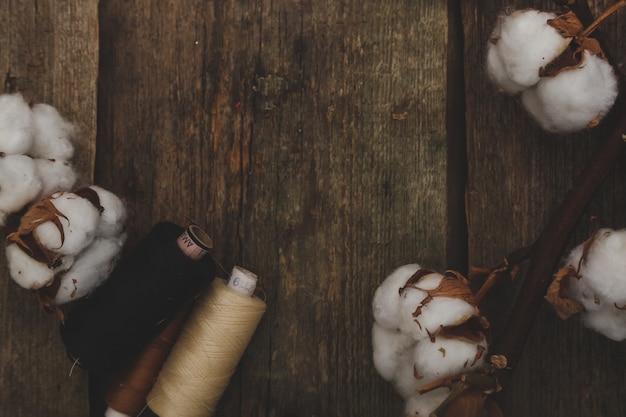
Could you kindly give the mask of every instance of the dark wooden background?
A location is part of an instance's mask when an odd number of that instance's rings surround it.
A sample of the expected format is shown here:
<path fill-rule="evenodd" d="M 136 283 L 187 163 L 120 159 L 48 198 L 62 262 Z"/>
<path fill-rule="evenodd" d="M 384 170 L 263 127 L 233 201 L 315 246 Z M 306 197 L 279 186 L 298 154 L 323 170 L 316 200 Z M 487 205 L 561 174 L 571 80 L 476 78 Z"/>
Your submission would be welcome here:
<path fill-rule="evenodd" d="M 535 126 L 514 98 L 499 95 L 483 71 L 485 45 L 498 13 L 506 8 L 534 7 L 558 10 L 554 1 L 426 1 L 340 0 L 310 1 L 88 0 L 3 1 L 0 5 L 0 68 L 5 76 L 4 91 L 20 91 L 34 101 L 50 103 L 81 128 L 75 161 L 84 183 L 94 182 L 117 193 L 129 204 L 129 246 L 135 243 L 159 220 L 200 223 L 213 237 L 216 257 L 228 271 L 235 263 L 259 273 L 269 308 L 219 406 L 218 416 L 402 416 L 403 403 L 391 386 L 376 374 L 371 361 L 371 294 L 393 268 L 412 261 L 438 269 L 467 270 L 469 266 L 495 266 L 509 252 L 534 240 L 606 131 L 604 124 L 592 131 L 565 137 L 546 134 Z M 513 380 L 500 398 L 507 417 L 537 416 L 585 417 L 626 415 L 625 346 L 584 330 L 576 319 L 563 323 L 545 306 L 540 312 Z M 88 416 L 87 376 L 78 369 L 72 373 L 60 342 L 55 319 L 41 312 L 33 296 L 12 283 L 2 263 L 0 290 L 0 416 Z M 591 228 L 588 216 L 597 214 L 604 226 L 626 228 L 626 162 L 622 157 L 582 218 L 571 244 L 585 238 Z M 518 285 L 498 285 L 485 306 L 497 334 L 505 324 Z M 624 66 L 624 12 L 603 24 L 601 33 L 617 66 Z M 612 1 L 588 1 L 596 16 Z"/>

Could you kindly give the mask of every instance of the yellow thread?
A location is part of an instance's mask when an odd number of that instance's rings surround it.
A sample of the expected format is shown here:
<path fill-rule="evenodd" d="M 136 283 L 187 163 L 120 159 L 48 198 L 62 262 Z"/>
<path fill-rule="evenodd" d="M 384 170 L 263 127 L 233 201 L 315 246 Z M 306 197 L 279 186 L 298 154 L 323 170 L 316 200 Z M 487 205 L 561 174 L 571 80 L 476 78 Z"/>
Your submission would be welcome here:
<path fill-rule="evenodd" d="M 215 279 L 210 289 L 198 302 L 162 369 L 153 388 L 147 398 L 148 405 L 159 417 L 207 417 L 213 414 L 218 402 L 265 311 L 266 305 L 261 299 L 243 295 L 228 287 L 223 279 Z"/>

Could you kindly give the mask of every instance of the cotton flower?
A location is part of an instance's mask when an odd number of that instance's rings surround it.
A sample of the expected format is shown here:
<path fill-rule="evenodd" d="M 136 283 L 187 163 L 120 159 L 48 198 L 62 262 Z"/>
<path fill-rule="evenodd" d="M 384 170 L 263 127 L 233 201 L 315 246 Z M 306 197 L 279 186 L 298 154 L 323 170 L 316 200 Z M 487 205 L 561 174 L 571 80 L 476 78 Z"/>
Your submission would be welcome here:
<path fill-rule="evenodd" d="M 60 192 L 52 195 L 50 199 L 51 204 L 60 212 L 55 219 L 42 223 L 34 230 L 34 234 L 42 246 L 46 249 L 61 254 L 78 254 L 90 244 L 94 239 L 100 216 L 99 210 L 88 200 L 70 192 Z"/>
<path fill-rule="evenodd" d="M 372 300 L 372 307 L 374 319 L 372 330 L 373 360 L 375 368 L 382 377 L 393 384 L 396 390 L 406 400 L 405 411 L 407 416 L 427 416 L 439 406 L 449 393 L 449 388 L 436 388 L 423 394 L 417 394 L 418 388 L 437 381 L 485 366 L 485 353 L 488 347 L 486 323 L 481 319 L 473 294 L 469 288 L 469 282 L 459 274 L 451 272 L 444 274 L 422 268 L 417 264 L 407 264 L 393 271 L 378 287 Z"/>
<path fill-rule="evenodd" d="M 127 216 L 126 207 L 122 200 L 115 194 L 101 187 L 94 185 L 88 187 L 96 192 L 99 199 L 99 203 L 103 209 L 100 216 L 100 221 L 96 232 L 98 236 L 112 237 L 120 235 L 123 230 Z"/>
<path fill-rule="evenodd" d="M 77 175 L 72 166 L 68 161 L 51 159 L 34 159 L 38 177 L 42 180 L 43 187 L 36 200 L 40 199 L 47 195 L 60 191 L 67 191 L 71 189 L 77 180 Z"/>
<path fill-rule="evenodd" d="M 59 288 L 56 294 L 54 301 L 60 305 L 83 297 L 89 294 L 105 281 L 114 267 L 125 240 L 125 234 L 118 238 L 107 238 L 99 237 L 94 240 L 92 244 L 77 256 L 74 262 L 68 270 L 61 276 Z"/>
<path fill-rule="evenodd" d="M 28 154 L 35 158 L 69 160 L 73 155 L 74 150 L 70 139 L 75 131 L 75 127 L 70 123 L 64 119 L 54 107 L 47 104 L 40 103 L 33 106 L 34 139 L 33 144 Z"/>
<path fill-rule="evenodd" d="M 446 376 L 459 374 L 485 365 L 485 353 L 487 349 L 487 340 L 483 337 L 478 341 L 472 341 L 464 340 L 452 337 L 451 338 L 439 336 L 433 339 L 424 339 L 418 342 L 414 350 L 414 360 L 415 366 L 421 373 L 420 375 L 426 378 L 440 379 Z"/>
<path fill-rule="evenodd" d="M 29 203 L 35 199 L 42 189 L 43 185 L 41 180 L 37 173 L 36 165 L 32 159 L 24 155 L 8 155 L 4 156 L 0 156 L 0 225 L 4 225 L 9 214 L 14 213 L 20 210 Z"/>
<path fill-rule="evenodd" d="M 421 278 L 418 282 L 403 289 L 402 293 L 399 298 L 399 328 L 405 333 L 411 335 L 416 340 L 428 338 L 435 334 L 442 327 L 459 325 L 478 313 L 478 309 L 473 303 L 473 296 L 467 287 L 466 295 L 470 296 L 469 300 L 465 298 L 458 298 L 456 293 L 448 295 L 447 291 L 439 289 L 448 282 L 457 282 L 455 278 L 445 277 L 438 273 L 430 273 Z M 466 284 L 460 283 L 461 288 Z"/>
<path fill-rule="evenodd" d="M 421 268 L 418 264 L 409 264 L 400 267 L 393 271 L 377 289 L 374 295 L 372 302 L 373 314 L 374 318 L 379 325 L 391 329 L 395 329 L 399 328 L 401 320 L 399 318 L 400 305 L 399 302 L 399 289 L 403 287 L 407 280 Z"/>
<path fill-rule="evenodd" d="M 626 256 L 626 229 L 616 231 L 611 229 L 600 229 L 589 241 L 581 244 L 572 250 L 566 259 L 565 267 L 575 272 L 567 282 L 567 297 L 580 303 L 584 308 L 582 315 L 583 324 L 613 340 L 620 341 L 626 339 Z"/>
<path fill-rule="evenodd" d="M 73 153 L 73 146 L 69 139 L 74 130 L 73 126 L 61 117 L 56 109 L 46 104 L 37 104 L 33 108 L 18 94 L 0 94 L 0 225 L 4 225 L 8 216 L 21 210 L 32 203 L 55 191 L 67 191 L 75 184 L 77 177 L 69 161 Z"/>
<path fill-rule="evenodd" d="M 556 14 L 532 9 L 527 9 L 499 17 L 497 24 L 490 37 L 487 50 L 486 68 L 489 76 L 494 83 L 508 93 L 513 94 L 520 92 L 536 84 L 540 80 L 539 69 L 549 63 L 567 47 L 569 40 L 560 35 L 547 21 L 556 18 Z"/>
<path fill-rule="evenodd" d="M 32 124 L 33 114 L 31 109 L 20 94 L 4 94 L 0 96 L 0 154 L 13 155 L 26 154 L 29 150 L 33 142 L 33 128 Z"/>
<path fill-rule="evenodd" d="M 13 243 L 7 245 L 5 251 L 11 278 L 22 287 L 28 289 L 38 289 L 46 286 L 50 284 L 54 277 L 54 270 L 45 263 L 38 261 L 27 254 L 19 245 Z"/>
<path fill-rule="evenodd" d="M 374 365 L 379 374 L 387 381 L 391 381 L 395 378 L 400 366 L 404 365 L 403 358 L 408 350 L 415 347 L 416 341 L 411 337 L 397 330 L 391 330 L 382 326 L 375 321 L 372 330 L 373 354 Z"/>
<path fill-rule="evenodd" d="M 47 307 L 52 307 L 76 300 L 89 294 L 107 279 L 120 254 L 126 238 L 124 231 L 124 223 L 126 216 L 126 209 L 119 197 L 100 187 L 93 186 L 70 192 L 57 192 L 46 196 L 31 206 L 22 217 L 17 231 L 7 236 L 7 255 L 11 277 L 22 286 L 29 289 L 38 290 L 40 302 Z"/>
<path fill-rule="evenodd" d="M 618 94 L 617 78 L 611 66 L 605 59 L 598 41 L 589 37 L 576 15 L 570 11 L 558 16 L 552 13 L 529 9 L 500 17 L 488 44 L 486 58 L 486 70 L 492 81 L 502 90 L 511 94 L 521 93 L 522 105 L 545 131 L 557 133 L 569 133 L 596 126 L 613 105 Z"/>
<path fill-rule="evenodd" d="M 603 59 L 596 55 L 591 55 L 588 51 L 584 51 L 584 59 L 579 67 L 572 69 L 565 70 L 552 77 L 544 77 L 532 88 L 525 90 L 522 94 L 522 103 L 525 108 L 544 129 L 551 132 L 564 133 L 573 132 L 595 125 L 611 108 L 618 94 L 618 86 L 617 79 L 610 64 Z"/>

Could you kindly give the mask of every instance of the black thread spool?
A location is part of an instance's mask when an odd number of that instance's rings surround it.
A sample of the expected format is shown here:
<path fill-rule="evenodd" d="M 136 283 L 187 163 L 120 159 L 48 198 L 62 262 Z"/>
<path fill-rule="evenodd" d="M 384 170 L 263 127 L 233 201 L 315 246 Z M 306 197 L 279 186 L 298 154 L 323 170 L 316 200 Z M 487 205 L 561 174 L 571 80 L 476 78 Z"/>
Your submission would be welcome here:
<path fill-rule="evenodd" d="M 184 306 L 215 278 L 215 265 L 210 256 L 203 256 L 212 246 L 209 236 L 196 226 L 190 226 L 187 230 L 171 222 L 162 222 L 155 225 L 152 229 L 126 257 L 122 258 L 105 283 L 68 313 L 65 322 L 60 325 L 61 336 L 69 357 L 80 367 L 96 374 L 107 375 L 134 358 L 177 314 Z"/>

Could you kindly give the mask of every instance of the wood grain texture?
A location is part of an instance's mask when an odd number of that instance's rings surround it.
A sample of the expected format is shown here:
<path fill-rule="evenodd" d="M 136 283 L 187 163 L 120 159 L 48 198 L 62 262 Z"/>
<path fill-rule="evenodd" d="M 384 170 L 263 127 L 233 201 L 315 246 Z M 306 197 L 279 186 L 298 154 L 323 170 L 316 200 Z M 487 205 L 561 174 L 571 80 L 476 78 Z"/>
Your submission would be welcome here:
<path fill-rule="evenodd" d="M 516 98 L 498 94 L 483 69 L 485 47 L 498 14 L 505 9 L 530 7 L 559 10 L 555 2 L 490 2 L 471 1 L 462 3 L 466 46 L 465 57 L 468 136 L 468 196 L 469 260 L 476 266 L 496 266 L 510 251 L 533 242 L 607 131 L 607 123 L 589 132 L 560 137 L 542 132 L 524 111 Z M 501 397 L 505 415 L 509 417 L 537 415 L 568 416 L 623 415 L 626 407 L 623 385 L 615 382 L 624 376 L 624 346 L 584 329 L 576 318 L 564 323 L 545 304 L 539 313 L 525 349 L 525 353 L 511 382 Z M 622 157 L 589 206 L 572 238 L 570 247 L 586 238 L 592 229 L 589 217 L 596 214 L 604 226 L 620 228 L 625 226 L 623 183 L 626 179 L 625 163 Z M 485 310 L 489 315 L 496 337 L 505 325 L 518 285 L 503 283 L 488 298 Z M 617 64 L 623 68 L 623 23 L 614 17 L 602 29 Z M 597 13 L 612 2 L 598 1 L 589 5 Z"/>
<path fill-rule="evenodd" d="M 54 106 L 69 121 L 78 126 L 79 132 L 74 139 L 75 155 L 72 161 L 82 183 L 92 183 L 95 154 L 96 122 L 96 87 L 98 55 L 97 1 L 18 1 L 6 0 L 0 6 L 0 70 L 4 81 L 3 92 L 21 92 L 28 101 L 47 103 Z M 67 359 L 58 334 L 58 319 L 41 311 L 33 294 L 17 286 L 10 278 L 4 260 L 0 264 L 0 416 L 84 416 L 88 410 L 86 376 L 76 373 L 69 379 L 71 364 Z M 4 246 L 0 244 L 0 249 L 4 254 Z"/>
<path fill-rule="evenodd" d="M 131 208 L 129 227 L 131 245 L 158 220 L 197 221 L 213 236 L 216 257 L 228 271 L 235 263 L 259 273 L 269 309 L 221 403 L 218 416 L 324 416 L 399 415 L 403 406 L 393 389 L 376 374 L 371 361 L 371 295 L 382 279 L 398 265 L 417 261 L 436 268 L 444 268 L 447 247 L 446 164 L 446 78 L 447 10 L 445 2 L 249 1 L 205 2 L 194 0 L 141 2 L 109 1 L 101 3 L 101 61 L 96 181 L 125 197 Z"/>

